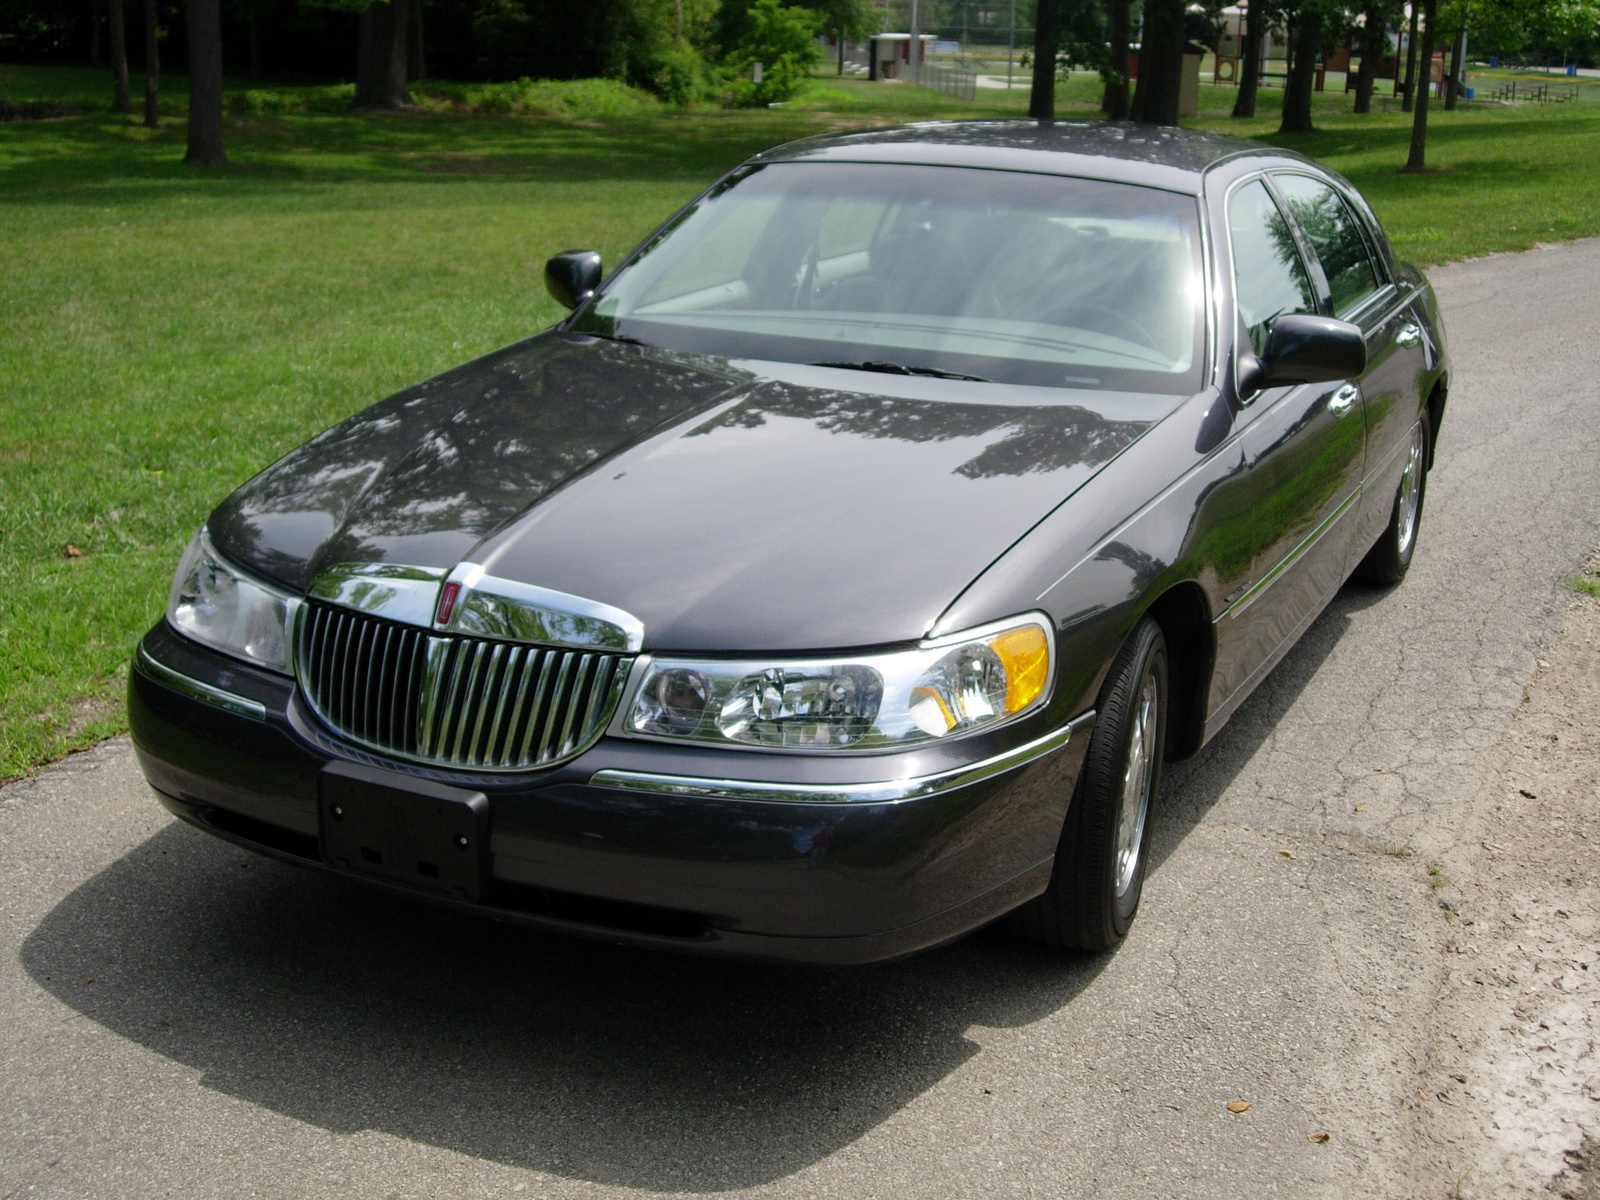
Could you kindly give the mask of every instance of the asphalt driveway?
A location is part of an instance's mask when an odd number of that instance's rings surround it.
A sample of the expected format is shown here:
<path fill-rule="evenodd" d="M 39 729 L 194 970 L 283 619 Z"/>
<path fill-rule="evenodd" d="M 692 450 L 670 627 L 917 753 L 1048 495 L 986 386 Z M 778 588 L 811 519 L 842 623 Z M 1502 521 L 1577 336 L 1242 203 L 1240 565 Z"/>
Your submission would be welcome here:
<path fill-rule="evenodd" d="M 1419 1132 L 1417 1087 L 1448 929 L 1425 869 L 1475 817 L 1489 753 L 1515 710 L 1600 520 L 1600 242 L 1591 241 L 1435 270 L 1458 368 L 1411 577 L 1395 592 L 1348 588 L 1210 748 L 1170 772 L 1156 817 L 1153 868 L 1139 925 L 1120 952 L 1096 958 L 1051 955 L 988 932 L 891 966 L 830 972 L 709 962 L 567 941 L 437 912 L 251 856 L 173 822 L 147 794 L 125 741 L 117 740 L 0 791 L 0 1197 L 595 1197 L 641 1192 L 863 1197 L 1439 1196 L 1460 1155 Z"/>

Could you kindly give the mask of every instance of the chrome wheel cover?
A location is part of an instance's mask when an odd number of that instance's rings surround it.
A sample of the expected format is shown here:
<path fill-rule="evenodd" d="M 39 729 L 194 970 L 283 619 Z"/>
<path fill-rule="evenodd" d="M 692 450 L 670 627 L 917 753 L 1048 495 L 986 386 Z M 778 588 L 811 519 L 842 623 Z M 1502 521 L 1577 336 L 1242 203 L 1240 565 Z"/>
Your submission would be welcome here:
<path fill-rule="evenodd" d="M 1415 537 L 1420 507 L 1423 474 L 1424 442 L 1422 428 L 1419 424 L 1413 431 L 1405 468 L 1399 488 L 1397 503 L 1397 552 L 1403 560 L 1410 550 Z"/>
<path fill-rule="evenodd" d="M 1134 884 L 1140 859 L 1149 809 L 1150 793 L 1157 753 L 1159 685 L 1154 672 L 1147 670 L 1141 680 L 1133 711 L 1129 735 L 1125 770 L 1121 788 L 1114 861 L 1114 894 L 1119 900 L 1127 895 Z"/>

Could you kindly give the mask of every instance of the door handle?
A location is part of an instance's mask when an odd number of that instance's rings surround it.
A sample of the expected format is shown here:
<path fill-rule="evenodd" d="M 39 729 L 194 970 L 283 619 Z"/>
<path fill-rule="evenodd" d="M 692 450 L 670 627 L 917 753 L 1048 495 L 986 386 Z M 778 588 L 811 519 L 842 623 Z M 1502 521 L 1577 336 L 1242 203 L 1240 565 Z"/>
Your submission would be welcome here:
<path fill-rule="evenodd" d="M 1408 323 L 1401 328 L 1395 340 L 1399 345 L 1409 347 L 1417 345 L 1421 338 L 1421 329 L 1416 323 Z"/>
<path fill-rule="evenodd" d="M 1341 417 L 1347 414 L 1352 408 L 1360 395 L 1360 389 L 1355 384 L 1346 384 L 1335 392 L 1329 400 L 1327 406 L 1328 410 L 1335 415 Z"/>

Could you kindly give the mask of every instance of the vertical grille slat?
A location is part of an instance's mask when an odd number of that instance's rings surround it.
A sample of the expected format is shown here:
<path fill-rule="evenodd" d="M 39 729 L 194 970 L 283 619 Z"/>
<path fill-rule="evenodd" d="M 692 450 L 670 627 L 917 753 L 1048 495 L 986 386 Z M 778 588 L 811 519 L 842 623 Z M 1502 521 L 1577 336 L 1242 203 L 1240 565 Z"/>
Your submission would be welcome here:
<path fill-rule="evenodd" d="M 618 680 L 625 676 L 632 659 L 617 654 L 558 649 L 439 634 L 315 601 L 308 603 L 297 629 L 297 673 L 304 696 L 325 724 L 360 745 L 410 759 L 458 767 L 498 770 L 538 768 L 576 755 L 599 738 L 615 707 Z"/>

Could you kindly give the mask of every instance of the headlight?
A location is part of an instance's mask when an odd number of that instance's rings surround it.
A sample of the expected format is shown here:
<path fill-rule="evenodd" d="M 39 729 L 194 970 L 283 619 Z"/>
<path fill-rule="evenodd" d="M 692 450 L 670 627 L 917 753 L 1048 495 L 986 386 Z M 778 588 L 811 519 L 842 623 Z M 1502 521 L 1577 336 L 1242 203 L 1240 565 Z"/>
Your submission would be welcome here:
<path fill-rule="evenodd" d="M 166 612 L 168 622 L 182 634 L 230 655 L 283 674 L 291 674 L 287 628 L 293 598 L 251 578 L 222 558 L 213 548 L 203 527 L 185 549 L 175 576 Z"/>
<path fill-rule="evenodd" d="M 891 748 L 939 739 L 1010 721 L 1045 702 L 1053 672 L 1051 625 L 1042 615 L 1028 615 L 954 636 L 927 641 L 913 650 L 838 658 L 752 661 L 658 659 L 649 664 L 635 693 L 623 726 L 630 733 L 759 747 L 822 750 Z"/>

